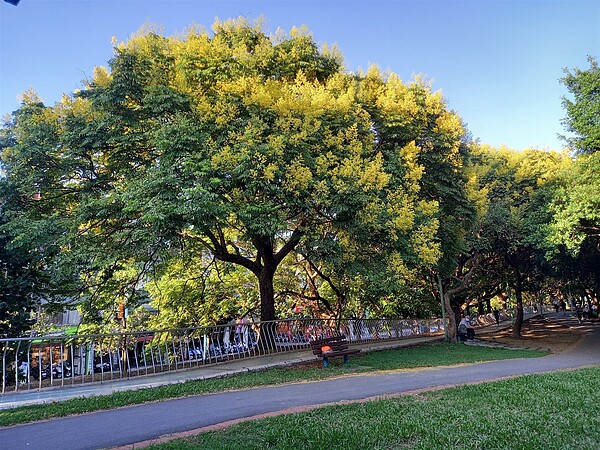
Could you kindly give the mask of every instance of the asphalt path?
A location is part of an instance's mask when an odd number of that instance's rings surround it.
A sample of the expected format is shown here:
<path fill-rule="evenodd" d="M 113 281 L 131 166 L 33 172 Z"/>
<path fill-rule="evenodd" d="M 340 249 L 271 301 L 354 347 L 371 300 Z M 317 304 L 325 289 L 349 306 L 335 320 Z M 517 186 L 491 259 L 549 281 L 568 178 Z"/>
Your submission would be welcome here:
<path fill-rule="evenodd" d="M 507 377 L 600 365 L 600 324 L 593 322 L 580 324 L 568 318 L 558 320 L 586 331 L 585 337 L 570 351 L 539 358 L 506 360 L 440 368 L 358 375 L 316 382 L 308 382 L 197 396 L 152 403 L 9 427 L 0 429 L 0 447 L 7 450 L 18 449 L 58 449 L 63 450 L 98 449 L 129 445 L 157 438 L 161 436 L 185 432 L 229 421 L 296 408 L 400 394 L 412 391 L 488 381 Z"/>

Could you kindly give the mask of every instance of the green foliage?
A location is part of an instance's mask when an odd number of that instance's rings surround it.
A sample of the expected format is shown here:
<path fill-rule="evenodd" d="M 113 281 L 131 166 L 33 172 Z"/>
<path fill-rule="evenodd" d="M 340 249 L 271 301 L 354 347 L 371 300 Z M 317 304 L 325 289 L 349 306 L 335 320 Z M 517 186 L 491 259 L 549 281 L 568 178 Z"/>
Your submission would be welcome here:
<path fill-rule="evenodd" d="M 0 337 L 19 337 L 25 335 L 31 328 L 34 321 L 30 315 L 43 298 L 51 298 L 52 290 L 48 274 L 43 271 L 44 260 L 38 252 L 31 251 L 30 247 L 14 239 L 14 235 L 10 220 L 10 212 L 14 207 L 21 208 L 24 202 L 12 184 L 7 179 L 0 179 Z"/>
<path fill-rule="evenodd" d="M 10 236 L 0 230 L 0 337 L 18 337 L 23 335 L 31 328 L 33 321 L 30 315 L 37 302 L 35 297 L 37 277 L 31 256 L 10 246 Z"/>
<path fill-rule="evenodd" d="M 481 210 L 485 215 L 481 218 L 481 229 L 477 238 L 481 249 L 487 251 L 503 251 L 507 254 L 514 254 L 525 248 L 538 248 L 542 246 L 543 235 L 540 230 L 549 218 L 546 208 L 556 183 L 556 176 L 564 167 L 568 167 L 572 161 L 565 154 L 538 150 L 527 150 L 519 152 L 504 148 L 498 150 L 483 146 L 474 153 L 469 169 L 471 180 L 487 198 Z"/>
<path fill-rule="evenodd" d="M 418 198 L 417 208 L 413 210 L 413 218 L 405 212 L 399 216 L 405 220 L 412 220 L 417 228 L 412 244 L 413 248 L 418 251 L 422 260 L 441 266 L 445 270 L 454 263 L 463 244 L 463 237 L 473 218 L 473 209 L 465 194 L 465 181 L 462 169 L 468 149 L 465 145 L 466 133 L 458 116 L 447 109 L 440 92 L 432 92 L 429 84 L 418 78 L 412 83 L 404 85 L 396 75 L 392 74 L 384 81 L 376 68 L 372 68 L 365 77 L 359 92 L 365 106 L 375 119 L 373 128 L 376 136 L 377 149 L 384 155 L 386 166 L 394 178 L 393 184 L 402 183 L 405 190 L 397 199 L 397 205 L 405 207 L 411 204 L 406 199 Z M 435 236 L 434 242 L 424 236 Z M 400 226 L 407 223 L 397 220 Z"/>
<path fill-rule="evenodd" d="M 577 255 L 582 247 L 584 242 L 589 239 L 592 245 L 597 244 L 600 236 L 600 182 L 598 176 L 600 172 L 600 157 L 597 152 L 590 155 L 580 156 L 573 165 L 560 174 L 560 187 L 556 190 L 551 207 L 551 210 L 554 214 L 550 238 L 551 242 L 564 245 L 572 254 Z"/>
<path fill-rule="evenodd" d="M 186 251 L 167 261 L 163 266 L 156 267 L 151 281 L 147 282 L 145 287 L 152 300 L 151 305 L 157 312 L 144 324 L 148 329 L 166 329 L 213 325 L 242 317 L 260 310 L 260 301 L 256 287 L 256 279 L 252 273 L 242 268 L 201 257 L 202 249 L 186 249 Z"/>
<path fill-rule="evenodd" d="M 540 293 L 541 289 L 540 274 L 551 275 L 545 257 L 547 250 L 547 227 L 552 217 L 548 207 L 554 195 L 558 181 L 557 175 L 572 163 L 568 155 L 555 152 L 529 149 L 519 152 L 505 148 L 495 149 L 485 146 L 474 146 L 468 169 L 469 191 L 480 193 L 475 197 L 478 210 L 477 228 L 470 238 L 470 248 L 480 255 L 484 262 L 473 279 L 470 294 L 476 297 L 479 302 L 490 301 L 492 297 L 503 292 L 508 284 L 516 295 L 517 312 L 522 311 L 523 295 L 528 291 Z M 516 335 L 520 334 L 520 322 L 519 317 L 513 330 Z"/>
<path fill-rule="evenodd" d="M 259 26 L 242 19 L 215 23 L 212 35 L 203 30 L 190 30 L 183 38 L 165 37 L 146 29 L 117 46 L 109 70 L 99 67 L 84 90 L 49 109 L 31 94 L 8 127 L 3 152 L 7 175 L 24 194 L 36 187 L 42 200 L 23 212 L 21 221 L 13 221 L 17 239 L 34 243 L 33 229 L 46 239 L 48 266 L 53 268 L 88 312 L 87 318 L 108 318 L 116 302 L 125 302 L 131 309 L 147 298 L 144 285 L 155 295 L 180 312 L 173 299 L 200 314 L 224 314 L 246 308 L 234 305 L 236 288 L 216 287 L 223 280 L 213 273 L 207 278 L 207 260 L 219 260 L 223 273 L 237 273 L 230 281 L 257 287 L 263 320 L 275 318 L 275 285 L 287 284 L 274 280 L 285 258 L 297 249 L 320 271 L 322 297 L 336 317 L 360 291 L 370 299 L 393 297 L 420 267 L 432 267 L 442 255 L 452 253 L 446 243 L 459 234 L 452 220 L 440 226 L 440 215 L 467 215 L 460 175 L 463 129 L 456 115 L 448 111 L 441 97 L 420 79 L 406 86 L 394 75 L 384 78 L 374 72 L 361 79 L 342 74 L 340 54 L 325 48 L 320 52 L 306 29 L 293 29 L 288 36 L 268 37 Z M 196 273 L 182 277 L 203 282 L 190 290 L 179 287 L 174 270 L 182 270 L 193 248 Z M 180 320 L 199 320 L 186 314 Z"/>
<path fill-rule="evenodd" d="M 598 255 L 598 246 L 600 242 L 600 183 L 598 179 L 600 164 L 598 153 L 600 145 L 600 72 L 596 58 L 589 56 L 590 69 L 582 70 L 577 68 L 572 71 L 565 69 L 565 76 L 561 80 L 572 95 L 572 99 L 562 98 L 567 115 L 564 121 L 567 131 L 573 132 L 576 136 L 566 139 L 573 151 L 579 155 L 574 164 L 561 172 L 559 185 L 554 193 L 550 208 L 553 217 L 548 227 L 547 241 L 550 245 L 551 257 L 562 273 L 570 275 L 570 280 L 578 280 L 581 284 L 580 289 L 591 289 L 597 294 L 600 289 L 600 273 Z M 562 255 L 565 248 L 569 255 Z"/>
<path fill-rule="evenodd" d="M 568 132 L 574 133 L 574 137 L 565 138 L 574 153 L 587 154 L 597 152 L 600 148 L 600 70 L 596 58 L 589 56 L 588 61 L 590 65 L 589 69 L 583 70 L 576 68 L 572 71 L 564 69 L 565 76 L 560 80 L 567 88 L 572 98 L 563 97 L 563 105 L 567 114 L 563 122 Z"/>
<path fill-rule="evenodd" d="M 357 97 L 372 119 L 370 130 L 374 139 L 374 149 L 381 158 L 381 164 L 387 179 L 379 198 L 358 209 L 360 215 L 340 228 L 328 224 L 319 236 L 311 236 L 300 249 L 305 258 L 327 275 L 327 284 L 335 286 L 336 301 L 331 300 L 327 303 L 341 305 L 348 315 L 362 315 L 368 312 L 374 316 L 396 316 L 411 313 L 426 315 L 431 312 L 431 296 L 419 306 L 415 293 L 418 286 L 422 286 L 422 274 L 436 265 L 446 266 L 456 259 L 458 249 L 462 248 L 465 229 L 472 219 L 472 208 L 465 195 L 462 168 L 464 156 L 467 150 L 463 143 L 465 132 L 457 116 L 447 110 L 440 93 L 433 93 L 429 85 L 420 79 L 404 85 L 394 73 L 384 78 L 376 67 L 372 67 L 366 75 L 357 77 L 356 85 Z M 360 296 L 358 303 L 353 298 L 354 294 Z"/>
<path fill-rule="evenodd" d="M 331 186 L 316 191 L 314 176 L 333 183 L 355 183 L 351 173 L 330 177 L 316 170 L 315 156 L 331 149 L 349 169 L 359 156 L 365 139 L 352 130 L 362 121 L 360 110 L 322 84 L 339 69 L 337 56 L 319 53 L 309 35 L 297 30 L 275 45 L 258 27 L 241 20 L 215 24 L 213 36 L 191 30 L 185 40 L 161 37 L 149 29 L 116 47 L 110 73 L 104 68 L 95 69 L 94 79 L 74 98 L 65 98 L 53 108 L 45 108 L 32 93 L 8 126 L 3 155 L 8 176 L 25 192 L 39 188 L 40 203 L 24 213 L 22 223 L 13 222 L 20 240 L 32 241 L 31 224 L 43 234 L 55 227 L 55 246 L 60 250 L 52 266 L 79 279 L 78 292 L 94 310 L 105 310 L 120 299 L 134 307 L 140 297 L 140 282 L 159 261 L 172 257 L 186 240 L 201 243 L 219 260 L 240 265 L 254 273 L 265 286 L 263 316 L 274 314 L 269 285 L 279 261 L 293 249 L 303 231 L 330 200 Z M 346 145 L 357 149 L 353 157 L 345 157 Z M 330 127 L 324 118 L 329 115 L 340 119 Z"/>
<path fill-rule="evenodd" d="M 527 273 L 540 264 L 541 248 L 560 254 L 565 246 L 574 256 L 583 248 L 588 254 L 597 240 L 597 160 L 583 158 L 570 170 L 567 156 L 530 149 L 521 153 L 469 144 L 469 136 L 457 114 L 449 110 L 440 92 L 420 77 L 405 84 L 394 74 L 383 75 L 375 66 L 357 77 L 343 72 L 340 52 L 324 46 L 320 51 L 305 27 L 269 37 L 259 24 L 240 19 L 214 23 L 212 32 L 195 27 L 179 37 L 165 37 L 147 27 L 116 47 L 109 68 L 98 67 L 84 89 L 47 108 L 32 90 L 25 94 L 23 104 L 3 126 L 0 133 L 3 173 L 13 193 L 4 207 L 6 223 L 2 224 L 8 246 L 23 254 L 36 251 L 36 266 L 46 268 L 45 297 L 78 304 L 92 330 L 110 326 L 117 302 L 134 311 L 142 302 L 154 301 L 163 316 L 155 325 L 178 326 L 209 323 L 260 310 L 261 319 L 272 319 L 300 303 L 310 312 L 333 317 L 427 315 L 438 311 L 433 274 L 441 273 L 449 290 L 486 257 L 488 286 L 506 282 L 507 271 Z M 590 57 L 590 70 L 567 72 L 563 81 L 575 99 L 565 101 L 568 129 L 578 134 L 570 143 L 582 153 L 594 153 L 597 124 L 597 62 Z M 466 292 L 454 300 L 464 302 Z"/>
<path fill-rule="evenodd" d="M 600 158 L 596 152 L 589 155 L 580 155 L 575 162 L 558 173 L 556 186 L 549 201 L 549 209 L 550 218 L 544 230 L 547 258 L 554 269 L 556 278 L 562 281 L 563 286 L 568 286 L 570 291 L 582 293 L 590 289 L 596 296 L 600 289 L 600 254 L 598 250 L 600 243 L 600 183 L 597 175 L 600 169 Z"/>

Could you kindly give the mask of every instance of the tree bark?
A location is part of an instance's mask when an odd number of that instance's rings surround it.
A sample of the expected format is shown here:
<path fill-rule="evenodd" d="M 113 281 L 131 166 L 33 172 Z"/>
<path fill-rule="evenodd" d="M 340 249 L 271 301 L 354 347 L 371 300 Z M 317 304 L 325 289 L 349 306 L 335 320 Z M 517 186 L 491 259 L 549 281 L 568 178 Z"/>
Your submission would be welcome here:
<path fill-rule="evenodd" d="M 263 267 L 263 268 L 258 277 L 261 305 L 261 321 L 268 321 L 275 320 L 276 316 L 275 314 L 274 295 L 274 287 L 273 282 L 274 278 L 275 268 Z"/>
<path fill-rule="evenodd" d="M 456 310 L 452 307 L 452 297 L 464 291 L 468 288 L 470 282 L 476 271 L 479 267 L 481 263 L 481 256 L 477 254 L 473 256 L 472 265 L 468 272 L 460 277 L 462 270 L 462 266 L 458 271 L 457 277 L 452 278 L 459 283 L 454 289 L 447 289 L 443 296 L 447 314 L 448 328 L 448 334 L 451 343 L 457 343 L 457 324 L 460 319 L 460 311 Z"/>
<path fill-rule="evenodd" d="M 522 276 L 518 268 L 515 268 L 515 287 L 516 309 L 516 317 L 513 328 L 512 333 L 513 337 L 518 338 L 522 337 L 521 333 L 524 316 L 523 311 L 522 286 Z"/>
<path fill-rule="evenodd" d="M 456 313 L 451 303 L 451 296 L 453 295 L 446 291 L 444 294 L 444 302 L 446 311 L 447 327 L 448 335 L 450 342 L 457 343 L 457 326 Z"/>
<path fill-rule="evenodd" d="M 210 241 L 206 241 L 200 237 L 194 237 L 200 242 L 219 260 L 243 266 L 252 272 L 258 278 L 261 304 L 261 321 L 275 320 L 275 301 L 273 281 L 276 270 L 279 265 L 288 254 L 295 249 L 303 235 L 301 224 L 293 231 L 289 240 L 275 253 L 274 248 L 274 238 L 270 236 L 263 236 L 257 235 L 252 238 L 252 242 L 257 251 L 255 261 L 240 254 L 233 244 L 227 242 L 223 230 L 218 229 L 214 232 L 207 230 L 203 231 Z M 228 249 L 232 247 L 237 251 L 232 253 Z M 189 235 L 181 233 L 185 236 Z"/>

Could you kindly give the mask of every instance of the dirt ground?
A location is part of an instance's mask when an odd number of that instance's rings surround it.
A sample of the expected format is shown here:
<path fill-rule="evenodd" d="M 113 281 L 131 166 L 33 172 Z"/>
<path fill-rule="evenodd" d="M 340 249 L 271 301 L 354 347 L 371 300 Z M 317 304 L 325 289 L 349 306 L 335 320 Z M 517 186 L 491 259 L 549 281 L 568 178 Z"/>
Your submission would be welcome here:
<path fill-rule="evenodd" d="M 518 339 L 512 337 L 512 329 L 508 329 L 479 336 L 476 337 L 481 340 L 492 341 L 514 348 L 546 349 L 553 353 L 558 353 L 567 350 L 577 343 L 583 335 L 583 332 L 551 321 L 545 318 L 535 318 L 524 323 L 522 327 L 522 338 Z"/>

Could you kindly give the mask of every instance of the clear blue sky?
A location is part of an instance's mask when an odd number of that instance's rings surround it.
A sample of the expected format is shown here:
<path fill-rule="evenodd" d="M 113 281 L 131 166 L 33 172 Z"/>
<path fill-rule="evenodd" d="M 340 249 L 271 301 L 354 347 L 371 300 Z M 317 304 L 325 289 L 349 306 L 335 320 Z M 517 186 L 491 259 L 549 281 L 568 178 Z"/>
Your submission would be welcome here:
<path fill-rule="evenodd" d="M 505 145 L 515 149 L 529 147 L 562 149 L 562 143 L 555 135 L 563 132 L 561 97 L 567 92 L 559 82 L 564 67 L 588 67 L 586 55 L 600 56 L 600 0 L 481 0 L 477 1 L 329 0 L 214 1 L 146 0 L 22 0 L 17 7 L 0 2 L 0 116 L 18 108 L 20 94 L 32 86 L 47 104 L 53 104 L 62 94 L 81 87 L 81 80 L 91 75 L 94 66 L 107 64 L 112 55 L 111 37 L 124 41 L 144 23 L 162 24 L 166 35 L 174 34 L 194 23 L 210 28 L 215 18 L 225 19 L 233 17 L 266 17 L 266 31 L 273 32 L 279 27 L 287 31 L 294 25 L 307 25 L 318 43 L 337 44 L 344 55 L 346 71 L 365 69 L 373 63 L 398 75 L 407 82 L 416 74 L 422 74 L 433 81 L 434 89 L 442 91 L 449 104 L 465 121 L 474 138 L 495 146 Z"/>

